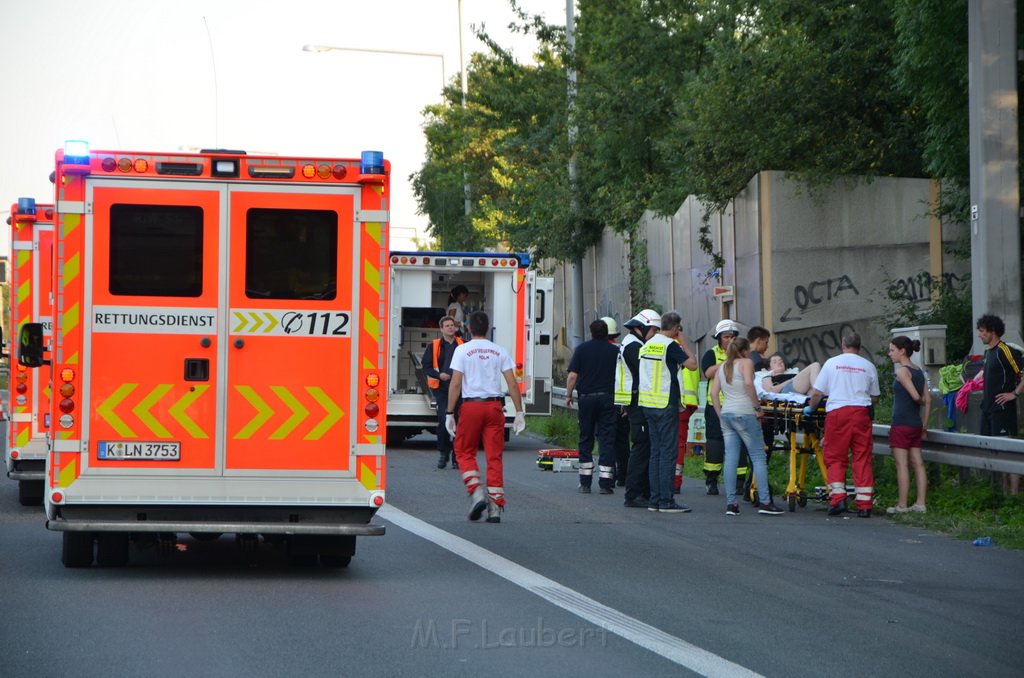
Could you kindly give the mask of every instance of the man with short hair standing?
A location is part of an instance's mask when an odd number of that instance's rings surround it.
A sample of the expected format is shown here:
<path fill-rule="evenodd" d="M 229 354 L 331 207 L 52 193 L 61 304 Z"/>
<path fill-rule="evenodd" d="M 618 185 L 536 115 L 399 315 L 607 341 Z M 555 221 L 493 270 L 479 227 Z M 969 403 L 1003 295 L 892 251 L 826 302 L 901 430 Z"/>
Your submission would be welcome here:
<path fill-rule="evenodd" d="M 827 395 L 823 454 L 830 491 L 830 517 L 846 512 L 846 478 L 849 456 L 852 451 L 855 503 L 858 517 L 870 518 L 873 504 L 873 471 L 872 467 L 873 435 L 870 408 L 877 400 L 880 393 L 877 371 L 874 364 L 860 356 L 861 340 L 857 333 L 852 332 L 843 336 L 841 341 L 842 353 L 826 361 L 814 384 L 809 403 L 803 410 L 805 416 L 809 416 L 817 407 L 823 397 Z"/>
<path fill-rule="evenodd" d="M 569 364 L 566 388 L 566 403 L 572 405 L 574 389 L 578 392 L 579 458 L 579 493 L 590 494 L 594 469 L 593 452 L 595 433 L 599 446 L 598 470 L 600 494 L 614 494 L 616 462 L 616 432 L 618 408 L 614 405 L 614 384 L 618 354 L 618 346 L 608 341 L 608 326 L 604 320 L 599 319 L 592 322 L 590 326 L 591 339 L 579 345 L 574 352 Z"/>
<path fill-rule="evenodd" d="M 427 345 L 421 362 L 428 385 L 434 395 L 437 421 L 436 437 L 439 454 L 437 469 L 444 469 L 450 456 L 452 456 L 452 469 L 458 469 L 458 463 L 452 454 L 452 441 L 445 427 L 449 388 L 451 377 L 450 363 L 456 347 L 464 342 L 456 336 L 457 326 L 453 317 L 445 316 L 440 319 L 439 324 L 442 336 L 432 341 Z"/>
<path fill-rule="evenodd" d="M 514 364 L 507 350 L 485 338 L 491 327 L 486 313 L 478 311 L 470 315 L 468 324 L 472 340 L 456 348 L 451 362 L 452 376 L 449 392 L 446 422 L 446 429 L 455 439 L 454 449 L 467 491 L 471 496 L 470 520 L 478 520 L 486 507 L 488 513 L 487 522 L 499 523 L 501 512 L 506 504 L 503 484 L 504 408 L 503 380 L 516 410 L 513 430 L 517 435 L 525 429 L 525 418 L 522 399 L 514 374 Z M 482 489 L 476 454 L 482 444 L 487 462 L 487 493 Z M 457 430 L 454 414 L 460 394 L 462 399 Z"/>
<path fill-rule="evenodd" d="M 1016 401 L 1024 390 L 1024 383 L 1020 382 L 1021 368 L 1018 357 L 1002 339 L 1006 326 L 1000 317 L 990 314 L 984 314 L 977 320 L 976 327 L 979 339 L 986 348 L 983 366 L 984 391 L 981 406 L 981 435 L 986 436 L 1014 437 L 1018 436 L 1017 405 Z M 1011 474 L 1004 475 L 1006 488 L 1012 494 L 1019 494 L 1020 474 Z"/>
<path fill-rule="evenodd" d="M 747 338 L 750 343 L 750 351 L 748 357 L 752 360 L 755 372 L 760 370 L 764 370 L 769 368 L 768 360 L 763 357 L 767 349 L 771 333 L 767 328 L 755 325 L 749 328 L 747 334 Z"/>
<path fill-rule="evenodd" d="M 690 508 L 673 500 L 673 480 L 679 431 L 679 407 L 681 398 L 678 372 L 681 367 L 695 369 L 697 364 L 682 332 L 681 316 L 676 312 L 672 311 L 661 315 L 661 330 L 645 343 L 639 353 L 639 378 L 638 401 L 649 427 L 650 439 L 650 454 L 649 473 L 651 492 L 648 510 L 670 513 L 690 512 Z"/>

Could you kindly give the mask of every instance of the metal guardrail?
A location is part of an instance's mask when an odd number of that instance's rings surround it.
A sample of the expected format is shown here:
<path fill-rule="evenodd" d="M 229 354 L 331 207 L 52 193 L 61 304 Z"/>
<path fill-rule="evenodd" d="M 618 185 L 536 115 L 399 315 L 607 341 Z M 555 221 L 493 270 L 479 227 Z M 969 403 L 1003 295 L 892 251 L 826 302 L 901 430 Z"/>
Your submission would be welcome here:
<path fill-rule="evenodd" d="M 927 461 L 965 468 L 974 468 L 989 471 L 1024 474 L 1024 439 L 991 437 L 929 429 L 926 437 L 922 442 L 922 456 Z M 873 425 L 874 451 L 876 455 L 891 456 L 891 450 L 888 445 L 889 425 Z M 559 387 L 552 387 L 552 405 L 565 409 L 566 389 Z M 574 402 L 568 409 L 577 409 Z"/>

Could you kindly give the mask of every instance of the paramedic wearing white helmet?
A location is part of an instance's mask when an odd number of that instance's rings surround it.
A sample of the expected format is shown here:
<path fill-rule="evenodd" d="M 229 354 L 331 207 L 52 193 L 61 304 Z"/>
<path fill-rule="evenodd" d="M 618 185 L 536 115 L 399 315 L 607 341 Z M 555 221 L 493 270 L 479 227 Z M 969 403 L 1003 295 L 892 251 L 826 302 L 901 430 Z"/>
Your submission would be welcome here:
<path fill-rule="evenodd" d="M 638 404 L 639 370 L 639 352 L 644 343 L 660 330 L 661 316 L 655 311 L 645 308 L 624 324 L 629 333 L 622 340 L 616 376 L 615 403 L 626 407 L 629 422 L 631 443 L 626 477 L 624 507 L 647 508 L 651 492 L 649 475 L 650 445 L 649 432 L 642 408 Z"/>
<path fill-rule="evenodd" d="M 724 458 L 724 439 L 719 418 L 709 398 L 705 408 L 706 445 L 703 468 L 706 478 L 707 495 L 719 495 L 718 478 L 722 471 Z M 720 365 L 725 362 L 728 348 L 732 341 L 739 333 L 739 325 L 731 319 L 723 319 L 716 326 L 714 336 L 718 343 L 703 354 L 700 366 L 700 372 L 711 384 Z M 745 445 L 742 447 L 737 472 L 737 494 L 743 494 L 739 490 L 745 483 L 749 465 L 749 457 Z"/>
<path fill-rule="evenodd" d="M 626 409 L 615 399 L 616 420 L 615 457 L 615 484 L 620 487 L 624 486 L 628 471 L 628 461 L 630 449 L 629 439 L 630 435 L 629 422 Z M 620 356 L 622 347 L 618 340 L 620 334 L 616 320 L 609 316 L 601 317 L 608 327 L 608 342 L 618 349 Z"/>

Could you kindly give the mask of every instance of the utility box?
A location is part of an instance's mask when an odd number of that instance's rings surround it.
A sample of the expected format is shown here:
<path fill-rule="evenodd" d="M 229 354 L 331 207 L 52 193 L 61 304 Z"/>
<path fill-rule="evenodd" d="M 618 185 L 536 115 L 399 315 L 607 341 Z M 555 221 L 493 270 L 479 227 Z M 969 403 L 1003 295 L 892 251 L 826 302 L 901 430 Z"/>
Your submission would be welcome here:
<path fill-rule="evenodd" d="M 894 337 L 904 335 L 910 338 L 919 340 L 921 344 L 921 353 L 915 353 L 911 358 L 912 362 L 923 368 L 927 366 L 944 366 L 946 362 L 946 325 L 921 325 L 912 327 L 896 328 L 892 329 L 890 334 Z"/>

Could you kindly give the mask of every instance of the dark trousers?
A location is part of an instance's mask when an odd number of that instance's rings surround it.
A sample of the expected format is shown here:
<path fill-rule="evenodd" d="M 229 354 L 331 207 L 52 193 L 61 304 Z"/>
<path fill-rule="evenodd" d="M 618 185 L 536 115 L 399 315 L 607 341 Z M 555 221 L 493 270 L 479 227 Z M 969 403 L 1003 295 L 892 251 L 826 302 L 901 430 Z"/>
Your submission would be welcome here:
<path fill-rule="evenodd" d="M 618 485 L 623 486 L 628 475 L 628 468 L 630 453 L 630 423 L 624 407 L 620 406 L 616 406 L 616 469 L 615 478 Z"/>
<path fill-rule="evenodd" d="M 648 500 L 650 496 L 649 465 L 650 457 L 650 439 L 646 421 L 642 409 L 638 406 L 631 406 L 627 408 L 631 442 L 625 490 L 625 500 Z"/>
<path fill-rule="evenodd" d="M 446 416 L 449 394 L 448 389 L 431 389 L 435 399 L 437 422 L 437 448 L 441 458 L 447 461 L 451 455 L 452 451 L 452 440 L 446 429 Z"/>
<path fill-rule="evenodd" d="M 600 488 L 613 488 L 616 458 L 616 420 L 618 408 L 614 403 L 612 393 L 597 395 L 581 395 L 578 401 L 580 481 L 581 486 L 590 487 L 593 479 L 593 449 L 596 436 L 599 446 L 598 475 Z"/>
<path fill-rule="evenodd" d="M 708 480 L 717 482 L 717 479 L 723 468 L 724 454 L 724 438 L 722 433 L 721 424 L 714 407 L 708 402 L 705 409 L 705 430 L 707 441 L 705 447 L 705 455 L 703 470 Z M 741 452 L 737 470 L 737 474 L 740 479 L 745 481 L 750 464 L 747 449 L 745 443 L 741 445 Z"/>

